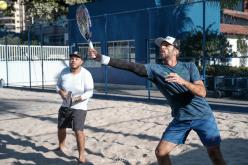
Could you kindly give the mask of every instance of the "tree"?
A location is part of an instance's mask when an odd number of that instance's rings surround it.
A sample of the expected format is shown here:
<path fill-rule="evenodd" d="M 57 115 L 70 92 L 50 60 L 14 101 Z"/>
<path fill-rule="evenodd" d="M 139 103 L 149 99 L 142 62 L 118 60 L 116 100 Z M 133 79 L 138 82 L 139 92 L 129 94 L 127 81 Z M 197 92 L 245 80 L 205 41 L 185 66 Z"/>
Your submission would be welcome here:
<path fill-rule="evenodd" d="M 28 15 L 32 17 L 38 18 L 39 20 L 46 21 L 52 21 L 56 20 L 59 16 L 67 15 L 68 11 L 68 7 L 71 5 L 85 3 L 94 1 L 96 0 L 20 0 L 25 6 L 25 10 L 27 14 Z M 221 8 L 230 8 L 236 5 L 237 5 L 240 0 L 221 0 Z M 193 2 L 197 0 L 177 0 L 177 3 L 184 3 Z M 219 4 L 219 1 L 215 0 L 206 0 L 207 3 L 211 3 L 214 5 Z M 9 12 L 14 10 L 14 3 L 11 3 L 9 8 L 5 13 Z M 12 0 L 12 2 L 16 2 L 19 0 Z"/>
<path fill-rule="evenodd" d="M 248 46 L 245 39 L 241 39 L 240 36 L 237 41 L 237 48 L 241 55 L 243 56 L 247 56 L 248 50 Z"/>
<path fill-rule="evenodd" d="M 222 9 L 225 8 L 232 8 L 237 5 L 239 5 L 237 4 L 241 1 L 239 0 L 221 0 L 220 3 L 221 3 L 221 7 Z"/>
<path fill-rule="evenodd" d="M 37 36 L 35 33 L 31 32 L 30 31 L 30 35 L 28 33 L 28 31 L 24 31 L 20 33 L 17 33 L 9 31 L 5 31 L 5 29 L 1 28 L 0 29 L 0 45 L 6 45 L 4 44 L 11 45 L 29 45 L 27 44 L 35 45 L 39 45 L 40 43 L 40 36 Z M 29 35 L 30 37 L 30 38 L 27 36 Z M 30 40 L 29 42 L 28 39 Z"/>
<path fill-rule="evenodd" d="M 240 36 L 237 41 L 237 49 L 240 53 L 241 55 L 240 62 L 241 66 L 246 66 L 247 60 L 248 46 L 245 39 L 241 39 Z"/>
<path fill-rule="evenodd" d="M 211 28 L 212 25 L 209 25 L 206 30 L 206 47 L 207 57 L 209 58 L 218 59 L 222 62 L 227 62 L 227 57 L 234 56 L 236 54 L 232 54 L 232 50 L 231 46 L 228 41 L 224 35 L 219 33 L 216 31 L 212 31 Z M 201 59 L 203 58 L 202 49 L 202 38 L 203 36 L 202 31 L 202 27 L 197 27 L 192 31 L 186 34 L 183 40 L 180 49 L 184 51 L 183 52 L 182 56 L 187 57 L 192 57 L 196 59 Z"/>
<path fill-rule="evenodd" d="M 207 3 L 211 3 L 211 4 L 215 5 L 220 3 L 221 7 L 221 9 L 226 8 L 232 8 L 237 5 L 239 5 L 237 4 L 241 1 L 239 0 L 219 0 L 221 1 L 217 0 L 206 0 Z M 177 3 L 185 3 L 194 2 L 197 0 L 177 0 Z"/>
<path fill-rule="evenodd" d="M 20 0 L 23 5 L 25 5 L 25 11 L 27 16 L 33 17 L 41 21 L 53 21 L 60 17 L 60 16 L 67 15 L 68 11 L 68 7 L 71 5 L 77 4 L 86 3 L 93 0 Z M 10 6 L 6 12 L 10 13 L 15 10 L 14 7 L 14 3 L 11 3 Z M 19 0 L 12 0 L 12 2 L 16 2 Z"/>
<path fill-rule="evenodd" d="M 66 4 L 72 5 L 76 4 L 80 4 L 90 2 L 93 0 L 66 0 Z"/>

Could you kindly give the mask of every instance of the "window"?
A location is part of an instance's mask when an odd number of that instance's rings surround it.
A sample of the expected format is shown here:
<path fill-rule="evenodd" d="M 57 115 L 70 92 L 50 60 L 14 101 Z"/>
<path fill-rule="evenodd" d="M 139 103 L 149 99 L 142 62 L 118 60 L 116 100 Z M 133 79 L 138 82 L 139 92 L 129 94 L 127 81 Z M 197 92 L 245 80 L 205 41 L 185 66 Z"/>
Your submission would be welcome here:
<path fill-rule="evenodd" d="M 88 43 L 81 43 L 79 44 L 78 45 L 78 51 L 83 55 L 84 59 L 84 66 L 87 67 L 101 67 L 101 63 L 97 62 L 93 60 L 88 59 Z M 101 52 L 101 44 L 99 43 L 93 43 L 94 47 L 94 49 L 96 49 L 100 54 Z"/>
<path fill-rule="evenodd" d="M 122 41 L 112 41 L 108 42 L 108 55 L 113 58 L 124 59 L 130 61 L 135 62 L 135 49 L 134 40 L 126 40 Z"/>
<path fill-rule="evenodd" d="M 150 60 L 149 58 L 149 63 L 160 63 L 159 48 L 158 49 L 154 42 L 154 39 L 151 39 L 147 42 L 149 42 L 148 46 L 149 44 L 148 52 L 149 50 L 149 54 Z"/>

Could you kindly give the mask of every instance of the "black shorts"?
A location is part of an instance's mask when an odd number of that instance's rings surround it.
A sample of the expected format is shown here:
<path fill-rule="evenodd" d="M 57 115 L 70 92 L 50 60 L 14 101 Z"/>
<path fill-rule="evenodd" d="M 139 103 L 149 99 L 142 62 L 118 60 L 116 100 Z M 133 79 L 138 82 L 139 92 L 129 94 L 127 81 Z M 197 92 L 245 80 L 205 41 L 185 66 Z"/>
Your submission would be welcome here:
<path fill-rule="evenodd" d="M 58 115 L 58 128 L 72 128 L 73 131 L 79 130 L 83 131 L 84 129 L 84 124 L 86 117 L 87 111 L 74 109 L 65 107 L 60 107 Z"/>

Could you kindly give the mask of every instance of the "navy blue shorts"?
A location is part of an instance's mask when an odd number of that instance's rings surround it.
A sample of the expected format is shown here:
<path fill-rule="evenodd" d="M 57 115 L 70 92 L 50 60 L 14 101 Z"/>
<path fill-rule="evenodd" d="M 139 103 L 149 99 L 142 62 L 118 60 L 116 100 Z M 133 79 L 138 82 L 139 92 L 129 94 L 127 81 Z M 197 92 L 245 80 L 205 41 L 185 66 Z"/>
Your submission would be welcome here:
<path fill-rule="evenodd" d="M 210 117 L 209 119 L 199 119 L 195 120 L 179 121 L 175 119 L 173 119 L 173 120 L 166 129 L 162 136 L 161 140 L 170 142 L 176 144 L 184 144 L 187 137 L 190 131 L 193 130 L 197 133 L 200 138 L 201 142 L 207 147 L 218 145 L 220 144 L 221 140 L 219 131 L 214 117 Z"/>

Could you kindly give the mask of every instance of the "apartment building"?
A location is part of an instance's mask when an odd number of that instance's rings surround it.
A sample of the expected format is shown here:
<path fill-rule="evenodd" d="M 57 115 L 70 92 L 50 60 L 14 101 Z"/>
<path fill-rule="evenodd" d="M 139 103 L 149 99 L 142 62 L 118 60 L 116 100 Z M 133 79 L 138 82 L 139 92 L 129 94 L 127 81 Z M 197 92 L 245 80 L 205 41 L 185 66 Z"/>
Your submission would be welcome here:
<path fill-rule="evenodd" d="M 26 28 L 26 23 L 27 23 L 25 15 L 25 9 L 24 5 L 21 4 L 20 0 L 18 0 L 14 5 L 15 11 L 10 15 L 12 16 L 4 16 L 1 12 L 0 17 L 0 26 L 1 26 L 7 29 L 7 31 L 9 31 L 19 33 L 25 30 Z"/>
<path fill-rule="evenodd" d="M 232 47 L 232 51 L 237 53 L 238 57 L 245 57 L 243 58 L 233 58 L 230 62 L 232 66 L 248 66 L 248 57 L 247 59 L 248 54 L 239 52 L 238 47 L 238 40 L 240 39 L 245 40 L 245 41 L 248 46 L 248 0 L 242 0 L 238 6 L 234 9 L 223 9 L 222 15 L 220 32 L 224 34 L 227 38 Z"/>

